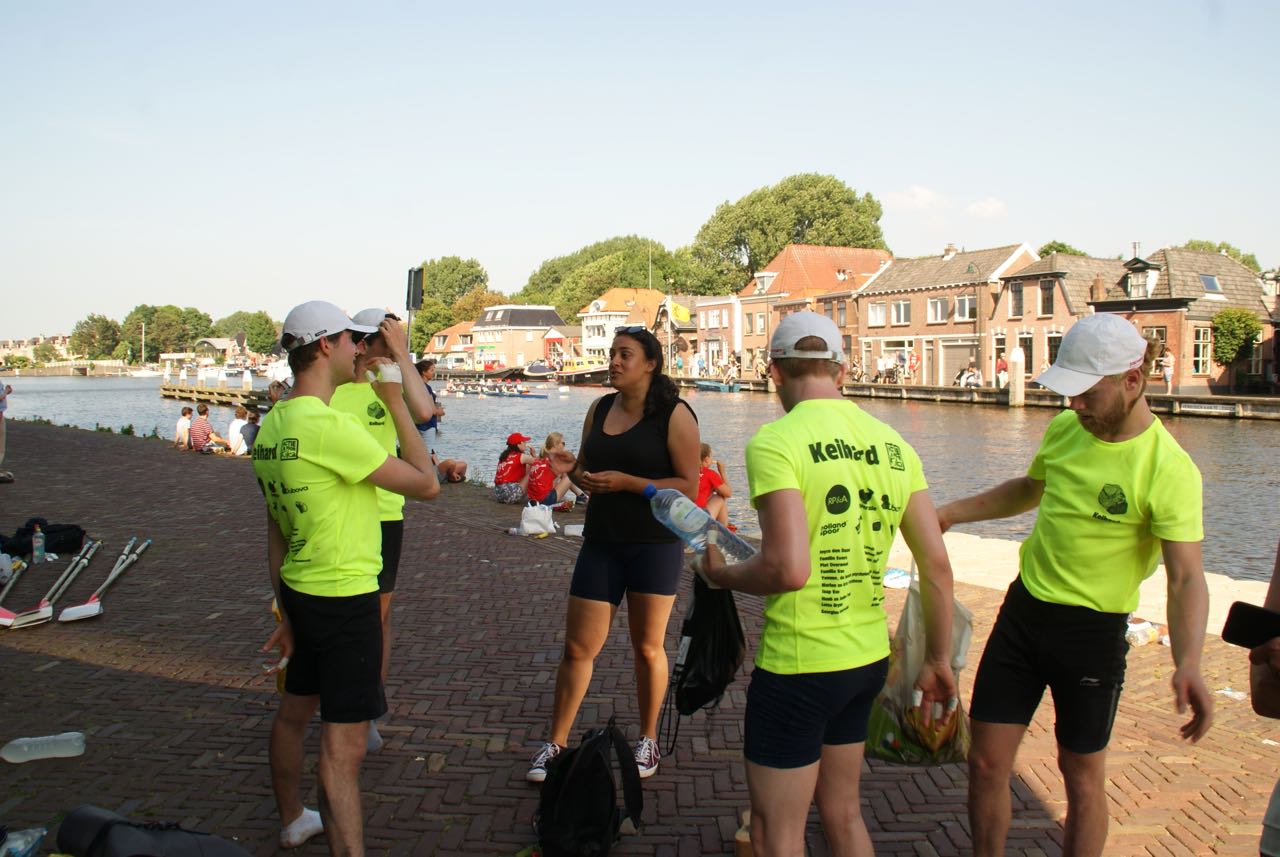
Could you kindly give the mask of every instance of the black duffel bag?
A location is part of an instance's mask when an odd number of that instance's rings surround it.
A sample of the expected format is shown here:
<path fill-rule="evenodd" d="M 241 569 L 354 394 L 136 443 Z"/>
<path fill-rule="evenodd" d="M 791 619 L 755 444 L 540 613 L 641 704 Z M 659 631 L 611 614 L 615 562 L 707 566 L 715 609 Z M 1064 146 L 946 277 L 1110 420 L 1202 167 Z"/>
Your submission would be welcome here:
<path fill-rule="evenodd" d="M 35 526 L 39 525 L 45 537 L 45 549 L 47 553 L 53 553 L 69 557 L 81 550 L 87 532 L 76 524 L 51 524 L 43 517 L 35 517 L 30 519 L 10 537 L 0 536 L 0 551 L 16 557 L 29 556 L 32 552 L 32 538 Z"/>
<path fill-rule="evenodd" d="M 78 857 L 251 857 L 250 853 L 228 840 L 204 832 L 184 830 L 173 823 L 135 822 L 106 809 L 84 804 L 65 816 L 58 830 L 57 845 L 60 852 Z"/>

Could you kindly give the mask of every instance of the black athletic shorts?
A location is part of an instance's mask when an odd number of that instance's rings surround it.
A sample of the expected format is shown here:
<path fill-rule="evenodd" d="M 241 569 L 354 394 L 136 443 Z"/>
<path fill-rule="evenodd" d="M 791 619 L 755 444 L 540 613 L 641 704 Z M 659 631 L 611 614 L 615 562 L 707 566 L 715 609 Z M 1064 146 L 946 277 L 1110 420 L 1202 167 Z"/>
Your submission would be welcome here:
<path fill-rule="evenodd" d="M 885 683 L 888 667 L 888 658 L 862 667 L 834 672 L 786 675 L 773 673 L 758 667 L 752 671 L 748 692 L 744 731 L 744 756 L 749 762 L 772 768 L 786 769 L 803 767 L 820 761 L 822 746 L 862 743 L 866 741 L 872 704 Z"/>
<path fill-rule="evenodd" d="M 1047 685 L 1051 690 L 1056 708 L 1055 734 L 1059 745 L 1080 755 L 1104 750 L 1108 744 L 1124 679 L 1128 646 L 1124 637 L 1128 615 L 1100 612 L 1084 607 L 1042 602 L 1031 595 L 1018 577 L 1010 587 L 978 667 L 970 710 L 973 719 L 984 722 L 1029 725 Z"/>
<path fill-rule="evenodd" d="M 381 550 L 382 568 L 378 575 L 379 593 L 388 594 L 395 592 L 399 564 L 402 550 L 404 527 L 403 520 L 381 521 Z"/>
<path fill-rule="evenodd" d="M 295 649 L 285 672 L 285 692 L 300 696 L 320 695 L 320 714 L 323 721 L 337 723 L 354 723 L 377 718 L 387 711 L 380 682 L 382 643 L 379 595 L 375 592 L 348 597 L 321 597 L 293 591 L 281 580 L 280 589 L 281 607 L 289 618 L 294 636 Z"/>
<path fill-rule="evenodd" d="M 677 590 L 683 566 L 683 543 L 678 541 L 657 543 L 605 543 L 586 541 L 581 547 L 572 577 L 570 594 L 587 600 L 606 601 L 619 606 L 625 592 L 630 591 L 643 594 L 674 595 Z"/>

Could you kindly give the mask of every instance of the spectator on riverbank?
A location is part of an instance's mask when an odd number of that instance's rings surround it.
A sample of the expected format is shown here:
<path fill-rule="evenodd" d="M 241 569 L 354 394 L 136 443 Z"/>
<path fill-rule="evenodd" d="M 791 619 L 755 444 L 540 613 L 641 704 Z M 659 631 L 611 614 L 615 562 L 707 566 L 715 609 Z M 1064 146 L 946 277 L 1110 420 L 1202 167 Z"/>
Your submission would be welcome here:
<path fill-rule="evenodd" d="M 259 430 L 260 414 L 256 409 L 249 409 L 246 419 L 246 424 L 240 429 L 246 449 L 246 455 L 251 454 Z"/>
<path fill-rule="evenodd" d="M 5 412 L 8 406 L 8 397 L 13 391 L 11 385 L 3 384 L 0 388 L 0 465 L 2 465 L 5 457 L 6 444 Z M 0 483 L 10 483 L 14 481 L 13 473 L 7 470 L 0 469 Z"/>
<path fill-rule="evenodd" d="M 196 416 L 191 421 L 188 434 L 191 449 L 201 453 L 209 444 L 214 434 L 213 428 L 208 418 L 208 405 L 204 403 L 198 403 L 196 410 Z"/>
<path fill-rule="evenodd" d="M 574 505 L 576 497 L 568 474 L 573 468 L 576 459 L 567 451 L 561 432 L 550 432 L 540 454 L 530 466 L 526 491 L 530 501 L 554 507 L 561 511 L 568 511 Z"/>
<path fill-rule="evenodd" d="M 192 423 L 192 416 L 194 412 L 190 406 L 184 406 L 181 410 L 181 414 L 175 425 L 175 435 L 174 446 L 181 449 L 190 449 L 191 445 L 190 438 L 190 430 Z"/>
<path fill-rule="evenodd" d="M 727 499 L 733 495 L 727 480 L 722 462 L 712 457 L 712 448 L 706 443 L 701 443 L 700 448 L 700 459 L 699 482 L 695 503 L 723 525 L 728 526 Z"/>
<path fill-rule="evenodd" d="M 527 492 L 529 477 L 528 467 L 537 460 L 529 451 L 528 443 L 531 438 L 518 432 L 509 435 L 506 440 L 507 446 L 500 455 L 494 479 L 493 497 L 499 502 L 506 504 L 523 504 L 529 500 Z"/>
<path fill-rule="evenodd" d="M 1162 556 L 1166 567 L 1169 629 L 1174 667 L 1171 681 L 1176 710 L 1193 712 L 1179 732 L 1184 740 L 1199 741 L 1212 725 L 1213 701 L 1199 669 L 1209 603 L 1200 546 L 1203 538 L 1201 476 L 1196 466 L 1149 409 L 1145 392 L 1159 343 L 1144 339 L 1131 322 L 1115 314 L 1099 313 L 1079 319 L 1064 335 L 1054 364 L 1035 381 L 1069 400 L 1070 407 L 1051 421 L 1026 474 L 984 492 L 943 505 L 937 515 L 943 532 L 957 524 L 1010 517 L 1038 508 L 1033 530 L 1021 548 L 1019 574 L 1009 589 L 979 664 L 971 703 L 972 747 L 969 757 L 969 811 L 974 855 L 1002 855 L 1011 821 L 1010 779 L 1016 754 L 1047 685 L 1054 696 L 1059 767 L 1065 781 L 1067 800 L 1063 852 L 1082 855 L 1102 855 L 1107 835 L 1106 755 L 1125 674 L 1126 616 L 1138 606 L 1140 584 L 1153 573 Z"/>
<path fill-rule="evenodd" d="M 435 377 L 437 361 L 433 359 L 426 359 L 415 363 L 415 369 L 419 375 L 429 397 L 431 406 L 431 414 L 430 418 L 417 423 L 416 427 L 422 436 L 425 444 L 430 448 L 432 440 L 428 438 L 428 432 L 434 430 L 435 434 L 439 434 L 439 422 L 445 415 L 445 409 L 440 406 L 438 399 L 430 383 Z"/>
<path fill-rule="evenodd" d="M 468 466 L 465 461 L 454 459 L 441 459 L 432 451 L 431 456 L 432 463 L 437 467 L 438 476 L 442 482 L 459 483 L 465 480 Z"/>
<path fill-rule="evenodd" d="M 238 405 L 235 409 L 233 418 L 229 424 L 225 440 L 228 450 L 232 455 L 241 456 L 246 455 L 249 450 L 244 441 L 242 430 L 247 423 L 248 409 L 242 405 Z"/>

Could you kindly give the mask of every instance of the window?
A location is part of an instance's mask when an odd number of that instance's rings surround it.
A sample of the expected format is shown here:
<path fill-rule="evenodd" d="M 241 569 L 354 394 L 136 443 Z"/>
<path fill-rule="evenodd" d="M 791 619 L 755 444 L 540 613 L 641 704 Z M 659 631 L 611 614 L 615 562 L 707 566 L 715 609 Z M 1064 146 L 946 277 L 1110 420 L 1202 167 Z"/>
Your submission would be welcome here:
<path fill-rule="evenodd" d="M 1009 318 L 1020 318 L 1023 314 L 1023 286 L 1021 282 L 1010 283 L 1009 290 Z"/>
<path fill-rule="evenodd" d="M 525 338 L 525 342 L 533 342 L 533 330 L 528 330 L 530 331 L 526 331 Z"/>
<path fill-rule="evenodd" d="M 1255 376 L 1259 376 L 1263 373 L 1262 346 L 1261 341 L 1263 340 L 1260 332 L 1251 344 L 1251 348 L 1247 363 L 1247 374 Z"/>
<path fill-rule="evenodd" d="M 897 325 L 906 325 L 911 323 L 911 304 L 909 300 L 898 300 L 892 302 L 892 324 Z"/>
<path fill-rule="evenodd" d="M 712 310 L 708 312 L 708 328 L 720 328 L 720 310 Z"/>
<path fill-rule="evenodd" d="M 524 366 L 526 363 L 525 356 L 524 352 L 517 352 L 515 359 L 515 365 L 520 366 Z"/>
<path fill-rule="evenodd" d="M 822 304 L 822 309 L 821 314 L 834 321 L 835 316 L 834 313 L 834 302 L 830 301 L 824 301 Z"/>
<path fill-rule="evenodd" d="M 1004 335 L 995 335 L 993 338 L 993 352 L 996 358 L 1004 358 L 1007 363 L 1008 357 L 1006 350 L 1006 339 Z"/>
<path fill-rule="evenodd" d="M 1020 334 L 1018 337 L 1018 346 L 1022 349 L 1024 356 L 1024 373 L 1028 376 L 1038 374 L 1037 364 L 1034 359 L 1034 338 L 1033 334 Z"/>
<path fill-rule="evenodd" d="M 746 313 L 744 317 L 745 329 L 745 334 L 754 334 L 754 324 L 753 326 L 754 316 L 750 313 Z"/>
<path fill-rule="evenodd" d="M 1061 345 L 1062 335 L 1057 333 L 1049 333 L 1046 338 L 1047 352 L 1046 360 L 1051 364 L 1055 362 Z"/>
<path fill-rule="evenodd" d="M 1193 344 L 1192 367 L 1193 374 L 1200 375 L 1209 375 L 1211 360 L 1212 332 L 1210 327 L 1196 326 L 1193 330 Z"/>
<path fill-rule="evenodd" d="M 977 319 L 977 295 L 959 295 L 956 300 L 956 319 L 970 321 Z"/>
<path fill-rule="evenodd" d="M 764 312 L 756 313 L 756 331 L 758 334 L 762 334 L 766 333 L 765 316 Z"/>
<path fill-rule="evenodd" d="M 1152 371 L 1152 375 L 1156 376 L 1160 375 L 1161 371 L 1160 362 L 1158 358 L 1164 355 L 1167 349 L 1167 328 L 1162 326 L 1151 326 L 1141 328 L 1142 335 L 1145 339 L 1154 340 L 1159 344 L 1156 350 L 1157 359 L 1153 362 Z"/>
<path fill-rule="evenodd" d="M 847 358 L 853 357 L 852 346 L 852 338 L 849 334 L 842 335 L 842 348 Z M 1260 354 L 1260 348 L 1255 346 L 1255 353 Z"/>
<path fill-rule="evenodd" d="M 1039 295 L 1038 315 L 1043 316 L 1051 316 L 1053 313 L 1053 297 L 1055 281 L 1051 279 L 1041 280 L 1039 284 Z"/>
<path fill-rule="evenodd" d="M 706 328 L 706 312 L 699 312 L 698 317 L 698 328 Z"/>
<path fill-rule="evenodd" d="M 843 301 L 839 301 L 837 308 L 837 325 L 843 327 L 847 324 L 846 313 L 847 303 Z"/>
<path fill-rule="evenodd" d="M 868 310 L 868 326 L 884 326 L 886 323 L 886 305 L 884 301 L 869 303 Z"/>
<path fill-rule="evenodd" d="M 1201 274 L 1200 278 L 1205 290 L 1206 294 L 1222 294 L 1222 288 L 1216 276 L 1212 275 L 1207 275 Z"/>
<path fill-rule="evenodd" d="M 946 322 L 948 315 L 948 298 L 944 297 L 937 298 L 929 298 L 927 304 L 927 319 L 929 323 L 935 323 Z"/>

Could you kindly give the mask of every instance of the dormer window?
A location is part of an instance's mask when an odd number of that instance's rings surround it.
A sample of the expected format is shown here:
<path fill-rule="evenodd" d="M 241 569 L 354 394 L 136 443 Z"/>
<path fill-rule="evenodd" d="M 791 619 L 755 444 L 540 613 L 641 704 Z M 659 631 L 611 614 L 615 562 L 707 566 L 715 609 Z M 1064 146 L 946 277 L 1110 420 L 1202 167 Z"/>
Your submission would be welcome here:
<path fill-rule="evenodd" d="M 762 281 L 757 281 L 757 283 L 754 292 L 755 295 L 759 295 L 764 294 L 767 289 L 767 283 Z"/>
<path fill-rule="evenodd" d="M 1126 292 L 1129 297 L 1137 297 L 1144 296 L 1146 276 L 1145 272 L 1132 272 L 1127 275 L 1126 288 Z"/>
<path fill-rule="evenodd" d="M 1223 291 L 1217 277 L 1213 275 L 1207 275 L 1201 274 L 1200 279 L 1204 288 L 1206 295 L 1222 295 Z"/>

